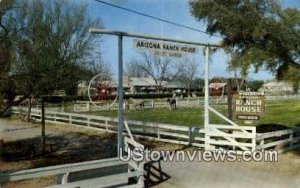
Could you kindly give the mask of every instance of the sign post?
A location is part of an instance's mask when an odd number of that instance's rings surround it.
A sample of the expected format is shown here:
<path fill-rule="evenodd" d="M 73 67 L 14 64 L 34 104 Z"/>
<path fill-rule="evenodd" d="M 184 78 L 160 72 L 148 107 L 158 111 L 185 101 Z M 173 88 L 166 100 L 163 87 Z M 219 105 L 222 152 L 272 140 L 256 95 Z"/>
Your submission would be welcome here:
<path fill-rule="evenodd" d="M 118 156 L 122 156 L 124 155 L 121 153 L 119 152 L 124 151 L 123 144 L 123 38 L 122 34 L 119 34 L 118 37 Z"/>
<path fill-rule="evenodd" d="M 209 140 L 210 140 L 208 135 L 209 129 L 209 47 L 206 47 L 205 52 L 205 100 L 204 117 L 204 129 L 206 133 L 205 136 L 205 150 L 209 150 L 210 149 Z"/>
<path fill-rule="evenodd" d="M 251 124 L 253 120 L 259 120 L 262 115 L 263 115 L 265 107 L 264 106 L 265 102 L 264 101 L 264 92 L 246 92 L 242 91 L 235 95 L 234 96 L 234 110 L 236 114 L 237 119 L 241 120 L 245 120 L 246 123 L 251 122 Z"/>

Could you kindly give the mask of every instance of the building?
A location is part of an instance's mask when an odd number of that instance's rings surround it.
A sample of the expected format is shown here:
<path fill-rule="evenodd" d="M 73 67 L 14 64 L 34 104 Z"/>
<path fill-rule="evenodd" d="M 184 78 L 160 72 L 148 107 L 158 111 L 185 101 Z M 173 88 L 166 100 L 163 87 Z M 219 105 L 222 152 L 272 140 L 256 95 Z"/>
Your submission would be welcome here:
<path fill-rule="evenodd" d="M 185 91 L 185 88 L 180 84 L 175 82 L 163 81 L 158 81 L 158 83 L 156 83 L 154 79 L 149 77 L 130 77 L 126 76 L 124 80 L 128 80 L 128 82 L 124 81 L 124 86 L 125 90 L 127 85 L 130 89 L 125 92 L 129 94 L 142 93 L 155 93 L 159 92 L 162 93 L 166 93 L 181 92 Z"/>
<path fill-rule="evenodd" d="M 153 78 L 147 77 L 134 77 L 124 76 L 123 79 L 123 84 L 124 90 L 126 94 L 131 94 L 152 93 L 158 93 L 156 92 L 165 93 L 184 92 L 187 90 L 180 84 L 175 82 L 163 81 L 160 83 L 156 84 L 155 80 Z M 77 93 L 80 96 L 87 95 L 89 82 L 88 84 L 85 80 L 81 82 L 80 81 L 77 87 L 78 88 Z M 118 84 L 119 83 L 115 82 L 111 84 L 110 89 L 112 93 L 116 93 L 118 85 Z"/>
<path fill-rule="evenodd" d="M 264 91 L 266 95 L 272 95 L 289 94 L 293 94 L 294 92 L 292 84 L 291 84 L 287 82 L 281 81 L 274 80 L 267 82 L 263 84 L 263 86 L 258 90 L 260 91 Z"/>

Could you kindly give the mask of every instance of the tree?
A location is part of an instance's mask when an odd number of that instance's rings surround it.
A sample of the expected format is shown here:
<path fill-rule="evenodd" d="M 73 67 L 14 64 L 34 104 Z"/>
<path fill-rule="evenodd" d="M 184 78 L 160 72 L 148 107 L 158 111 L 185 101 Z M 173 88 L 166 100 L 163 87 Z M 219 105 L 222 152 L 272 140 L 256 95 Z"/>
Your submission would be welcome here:
<path fill-rule="evenodd" d="M 194 82 L 196 75 L 198 72 L 199 65 L 194 58 L 192 59 L 186 58 L 178 64 L 178 70 L 180 70 L 176 76 L 176 78 L 175 79 L 180 83 L 190 92 L 190 91 L 194 86 Z"/>
<path fill-rule="evenodd" d="M 55 89 L 64 89 L 72 92 L 78 81 L 82 79 L 82 73 L 88 73 L 91 67 L 88 63 L 100 41 L 95 35 L 91 35 L 87 30 L 91 27 L 101 27 L 101 20 L 96 20 L 89 17 L 87 12 L 86 5 L 64 0 L 54 0 L 44 1 L 40 0 L 24 1 L 19 0 L 13 3 L 15 8 L 6 16 L 6 21 L 15 27 L 13 31 L 14 60 L 10 66 L 10 74 L 13 79 L 19 94 L 23 94 L 25 98 L 32 95 L 39 96 L 52 94 Z"/>
<path fill-rule="evenodd" d="M 246 81 L 247 77 L 249 73 L 249 70 L 250 66 L 247 62 L 242 60 L 242 59 L 237 58 L 233 58 L 234 62 L 233 60 L 229 65 L 227 69 L 231 72 L 234 72 L 234 84 L 236 87 L 237 91 L 239 91 L 244 88 L 243 87 Z"/>
<path fill-rule="evenodd" d="M 143 51 L 144 52 L 141 52 L 142 59 L 140 62 L 135 64 L 137 67 L 135 68 L 142 70 L 148 76 L 154 80 L 158 93 L 161 89 L 163 80 L 167 78 L 167 77 L 171 75 L 170 71 L 172 67 L 171 65 L 171 61 L 172 62 L 170 58 L 157 56 Z M 175 77 L 176 73 L 175 75 L 172 75 Z"/>
<path fill-rule="evenodd" d="M 283 77 L 282 80 L 286 81 L 292 84 L 293 88 L 295 94 L 297 94 L 299 89 L 300 83 L 300 70 L 297 69 L 293 67 L 289 67 L 286 73 Z"/>
<path fill-rule="evenodd" d="M 263 80 L 251 80 L 246 82 L 247 88 L 250 88 L 251 91 L 257 91 L 263 86 L 264 82 Z"/>
<path fill-rule="evenodd" d="M 212 1 L 202 0 L 195 0 L 190 2 L 191 14 L 198 20 L 207 22 L 207 31 L 212 34 L 220 34 L 223 38 L 221 44 L 225 51 L 231 54 L 231 63 L 240 63 L 242 58 L 245 64 L 252 65 L 257 69 L 263 67 L 275 73 L 280 79 L 290 66 L 300 69 L 300 29 L 299 25 L 300 21 L 300 11 L 296 9 L 282 9 L 276 1 L 271 0 L 267 1 L 263 0 L 216 0 Z"/>
<path fill-rule="evenodd" d="M 129 61 L 126 65 L 126 74 L 131 77 L 146 77 L 147 75 L 147 73 L 142 69 L 137 60 L 133 59 Z"/>

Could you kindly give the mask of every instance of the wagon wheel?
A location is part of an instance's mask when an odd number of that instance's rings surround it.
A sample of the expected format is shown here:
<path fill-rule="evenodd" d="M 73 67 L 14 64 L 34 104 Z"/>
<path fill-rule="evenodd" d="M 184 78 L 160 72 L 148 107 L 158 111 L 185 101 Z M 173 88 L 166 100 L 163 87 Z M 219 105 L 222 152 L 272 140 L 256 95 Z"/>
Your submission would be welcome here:
<path fill-rule="evenodd" d="M 211 84 L 210 100 L 216 103 L 217 103 L 223 98 L 224 94 L 225 87 L 223 85 L 223 81 L 219 78 L 212 78 L 210 86 Z"/>
<path fill-rule="evenodd" d="M 117 99 L 116 89 L 115 89 L 117 85 L 116 81 L 110 76 L 106 74 L 99 74 L 95 76 L 91 79 L 91 80 L 88 87 L 88 96 L 91 103 L 96 107 L 102 109 L 108 109 L 114 105 Z"/>

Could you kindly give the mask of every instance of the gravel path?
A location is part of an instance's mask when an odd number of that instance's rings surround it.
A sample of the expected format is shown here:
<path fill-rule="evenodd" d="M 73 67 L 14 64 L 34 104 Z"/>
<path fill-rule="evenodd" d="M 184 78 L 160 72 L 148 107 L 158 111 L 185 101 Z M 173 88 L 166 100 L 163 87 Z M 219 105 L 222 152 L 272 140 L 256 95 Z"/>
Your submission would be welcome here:
<path fill-rule="evenodd" d="M 0 117 L 0 139 L 4 140 L 5 141 L 12 141 L 24 139 L 37 137 L 37 136 L 41 135 L 41 126 L 37 124 L 26 124 L 17 120 L 5 119 L 1 119 Z M 54 134 L 52 131 L 47 131 L 46 134 L 49 135 Z"/>
<path fill-rule="evenodd" d="M 234 165 L 233 163 L 201 162 L 162 162 L 162 168 L 164 172 L 168 174 L 171 178 L 156 187 L 159 188 L 182 188 L 180 187 L 193 188 L 197 187 L 204 188 L 241 188 L 239 187 L 248 188 L 254 188 L 252 187 L 261 188 L 300 188 L 300 176 L 293 176 L 281 175 L 271 172 L 249 168 L 245 168 L 241 165 Z"/>

